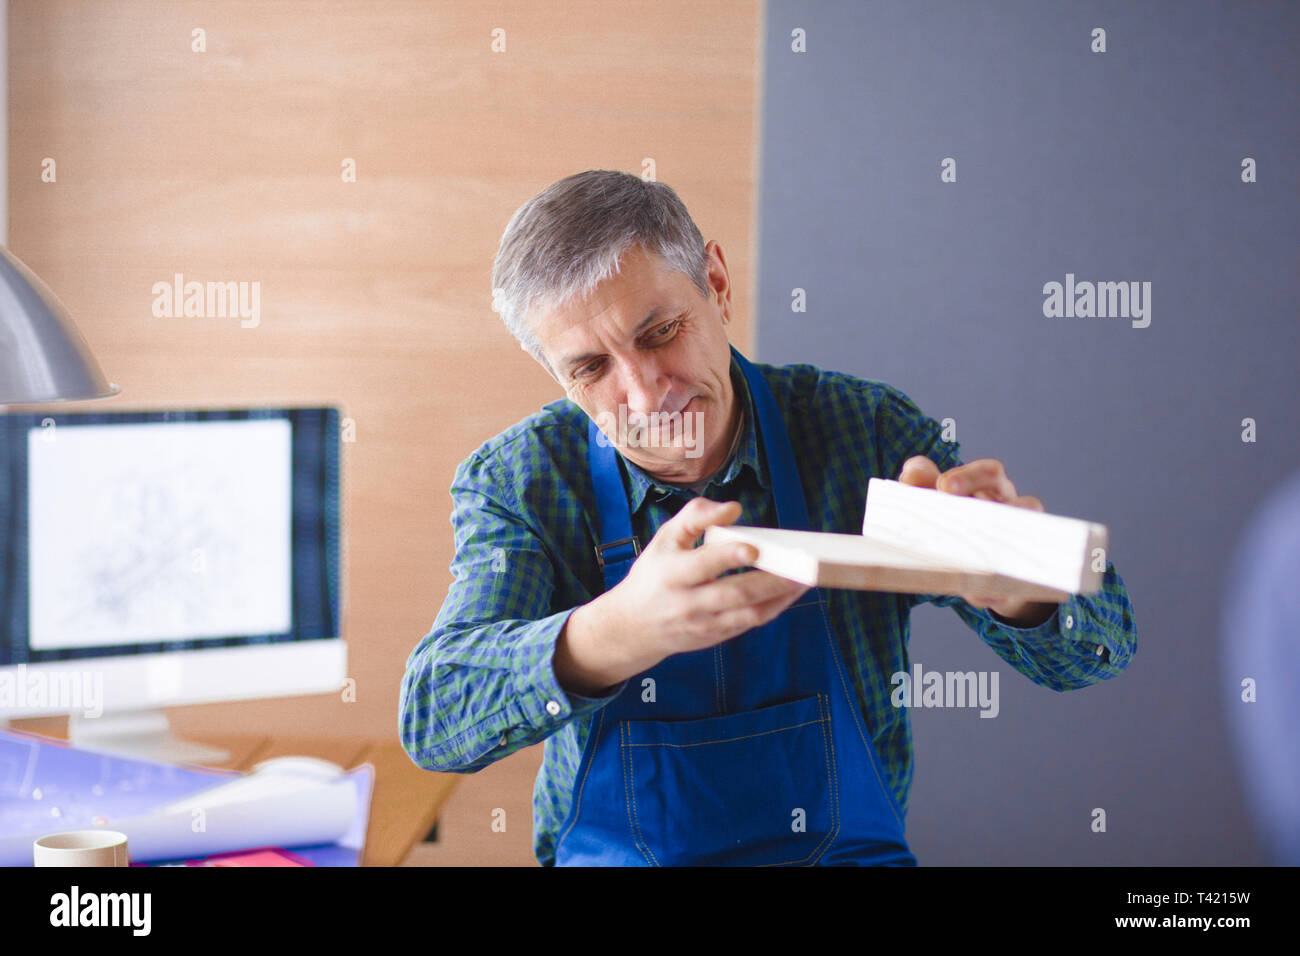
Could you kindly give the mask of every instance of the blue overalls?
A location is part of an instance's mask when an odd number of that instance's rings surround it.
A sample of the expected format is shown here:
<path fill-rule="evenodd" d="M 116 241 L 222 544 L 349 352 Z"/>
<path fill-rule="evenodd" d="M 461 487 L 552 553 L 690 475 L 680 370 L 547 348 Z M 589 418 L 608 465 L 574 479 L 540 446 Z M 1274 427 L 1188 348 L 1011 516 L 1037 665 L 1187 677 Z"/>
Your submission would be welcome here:
<path fill-rule="evenodd" d="M 829 626 L 823 592 L 814 587 L 776 619 L 708 649 L 673 655 L 636 677 L 595 715 L 577 772 L 571 806 L 556 843 L 555 865 L 801 865 L 824 864 L 917 865 L 905 841 L 903 816 L 889 788 Z M 623 580 L 638 552 L 615 446 L 598 442 L 595 422 L 589 423 L 589 462 L 598 506 L 605 589 Z M 750 387 L 772 484 L 780 528 L 812 530 L 786 430 L 770 389 L 760 373 L 733 346 L 732 351 Z"/>

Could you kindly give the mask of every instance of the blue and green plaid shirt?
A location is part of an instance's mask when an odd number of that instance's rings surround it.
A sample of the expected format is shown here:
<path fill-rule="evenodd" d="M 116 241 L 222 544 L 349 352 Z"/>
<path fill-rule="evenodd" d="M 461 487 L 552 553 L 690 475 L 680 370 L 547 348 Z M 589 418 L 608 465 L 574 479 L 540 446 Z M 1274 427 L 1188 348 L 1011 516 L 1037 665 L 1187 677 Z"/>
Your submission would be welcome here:
<path fill-rule="evenodd" d="M 555 644 L 571 610 L 601 594 L 604 583 L 594 555 L 599 526 L 587 462 L 587 416 L 576 404 L 562 398 L 484 443 L 459 466 L 452 481 L 453 582 L 433 625 L 408 658 L 400 698 L 400 734 L 405 750 L 421 768 L 468 774 L 531 744 L 546 743 L 533 797 L 535 855 L 542 865 L 553 865 L 556 834 L 566 817 L 578 766 L 596 711 L 626 686 L 624 681 L 608 697 L 588 698 L 564 691 L 551 666 Z M 1118 675 L 1136 652 L 1136 624 L 1124 583 L 1109 560 L 1099 594 L 1068 599 L 1040 626 L 1023 629 L 1007 625 L 958 597 L 828 589 L 830 623 L 890 785 L 902 810 L 907 811 L 912 772 L 912 744 L 908 709 L 891 705 L 891 674 L 909 671 L 909 610 L 920 602 L 952 607 L 994 652 L 1033 682 L 1062 692 Z M 897 478 L 907 458 L 925 454 L 944 472 L 961 464 L 957 443 L 943 440 L 940 426 L 895 387 L 803 364 L 778 367 L 755 363 L 774 393 L 795 453 L 813 527 L 829 532 L 860 533 L 870 477 Z M 713 500 L 740 500 L 743 510 L 736 524 L 776 527 L 774 500 L 756 439 L 752 400 L 743 376 L 733 361 L 732 378 L 745 411 L 741 444 L 703 491 Z M 690 492 L 664 485 L 626 459 L 634 534 L 644 543 L 689 500 Z"/>

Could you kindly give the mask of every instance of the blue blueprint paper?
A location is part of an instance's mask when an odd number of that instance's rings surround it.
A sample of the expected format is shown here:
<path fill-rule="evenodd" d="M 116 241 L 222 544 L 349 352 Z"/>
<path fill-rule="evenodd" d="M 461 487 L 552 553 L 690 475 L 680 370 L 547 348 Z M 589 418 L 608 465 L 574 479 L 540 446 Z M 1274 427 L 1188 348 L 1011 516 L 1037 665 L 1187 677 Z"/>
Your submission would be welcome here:
<path fill-rule="evenodd" d="M 31 865 L 31 840 L 40 835 L 74 829 L 112 828 L 113 822 L 143 816 L 173 802 L 246 775 L 237 771 L 174 765 L 80 749 L 58 740 L 13 730 L 0 732 L 0 866 Z M 349 830 L 337 843 L 307 847 L 285 847 L 321 866 L 358 866 L 362 857 L 373 782 L 373 768 L 368 763 L 346 774 L 356 790 L 356 815 Z"/>

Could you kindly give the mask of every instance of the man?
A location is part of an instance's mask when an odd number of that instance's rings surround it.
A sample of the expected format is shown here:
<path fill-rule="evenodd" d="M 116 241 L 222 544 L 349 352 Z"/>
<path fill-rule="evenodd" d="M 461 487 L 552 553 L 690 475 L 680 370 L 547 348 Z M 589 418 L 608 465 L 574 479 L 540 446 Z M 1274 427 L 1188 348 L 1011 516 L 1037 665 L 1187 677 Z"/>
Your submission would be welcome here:
<path fill-rule="evenodd" d="M 1021 496 L 996 459 L 962 464 L 956 449 L 902 392 L 887 385 L 805 365 L 755 366 L 727 344 L 732 292 L 722 247 L 703 238 L 671 188 L 614 171 L 592 170 L 555 182 L 514 214 L 505 232 L 493 272 L 494 306 L 517 338 L 566 391 L 567 399 L 556 401 L 482 445 L 460 465 L 452 483 L 455 579 L 432 628 L 410 654 L 402 687 L 400 733 L 409 756 L 427 770 L 471 773 L 523 747 L 546 741 L 534 794 L 534 851 L 541 864 L 916 864 L 903 835 L 911 775 L 911 739 L 907 711 L 891 706 L 889 675 L 908 670 L 909 609 L 923 601 L 952 607 L 998 655 L 1033 681 L 1062 691 L 1118 675 L 1136 650 L 1136 628 L 1124 584 L 1108 561 L 1101 594 L 1056 604 L 814 589 L 748 567 L 756 555 L 747 545 L 695 545 L 709 524 L 734 524 L 860 532 L 868 480 L 874 475 L 1042 511 L 1038 498 Z"/>

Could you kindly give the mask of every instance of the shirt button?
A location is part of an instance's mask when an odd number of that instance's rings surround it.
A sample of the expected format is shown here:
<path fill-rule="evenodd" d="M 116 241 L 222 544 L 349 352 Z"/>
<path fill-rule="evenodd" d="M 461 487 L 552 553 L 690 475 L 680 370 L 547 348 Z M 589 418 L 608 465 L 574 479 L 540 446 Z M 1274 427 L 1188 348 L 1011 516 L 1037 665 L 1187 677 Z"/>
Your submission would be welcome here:
<path fill-rule="evenodd" d="M 554 700 L 548 700 L 545 706 L 546 711 L 552 716 L 559 715 L 561 708 L 558 702 Z"/>
<path fill-rule="evenodd" d="M 1071 614 L 1067 614 L 1065 618 L 1064 623 L 1066 629 L 1071 629 L 1073 626 L 1073 618 Z"/>
<path fill-rule="evenodd" d="M 503 747 L 507 745 L 508 741 L 508 734 L 502 734 L 499 740 L 499 746 Z"/>
<path fill-rule="evenodd" d="M 1103 645 L 1098 645 L 1095 652 L 1097 656 L 1101 656 L 1105 653 L 1105 649 Z"/>

